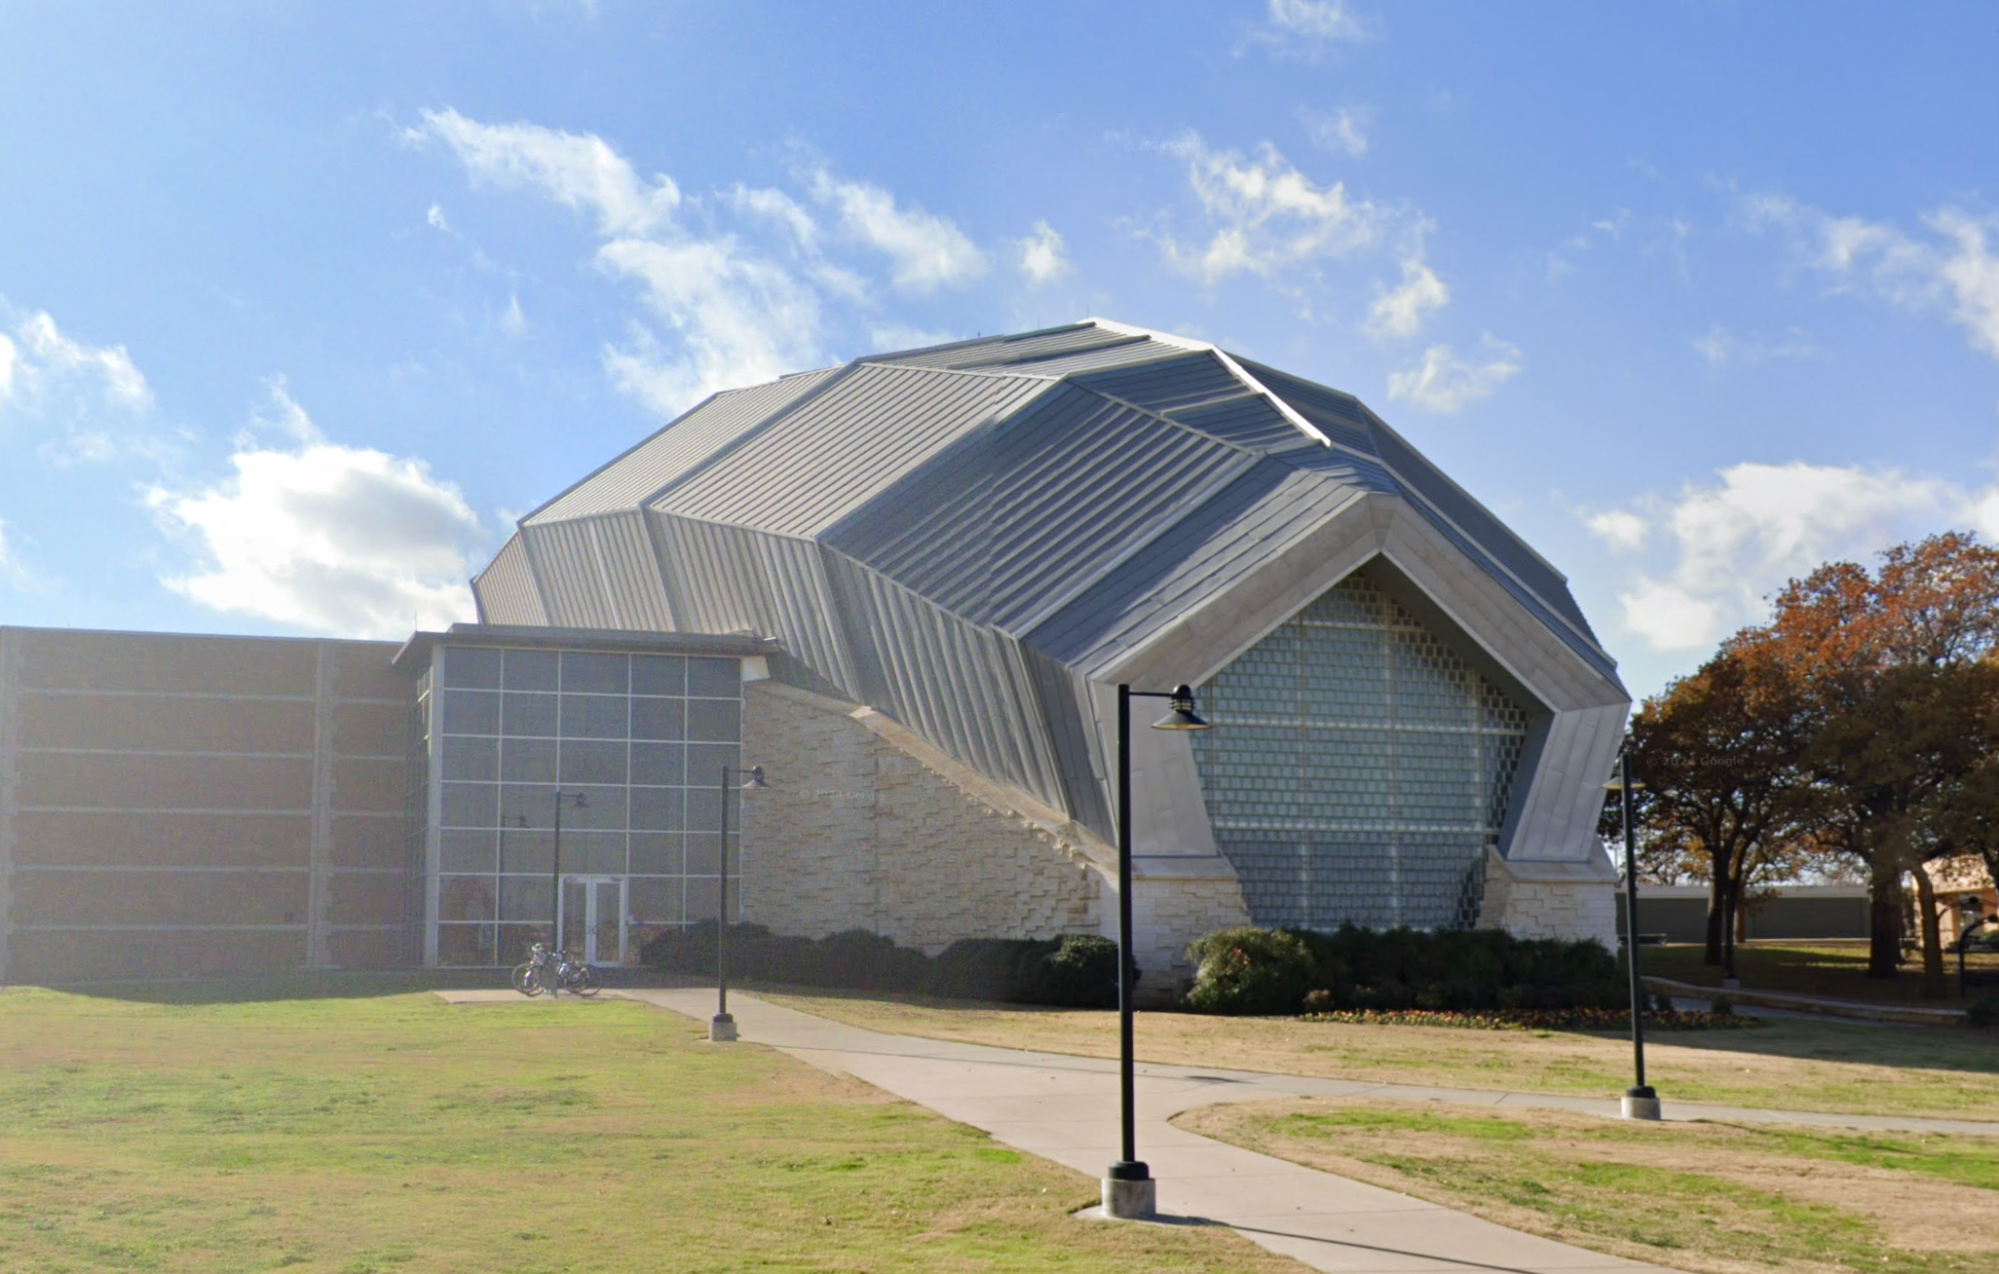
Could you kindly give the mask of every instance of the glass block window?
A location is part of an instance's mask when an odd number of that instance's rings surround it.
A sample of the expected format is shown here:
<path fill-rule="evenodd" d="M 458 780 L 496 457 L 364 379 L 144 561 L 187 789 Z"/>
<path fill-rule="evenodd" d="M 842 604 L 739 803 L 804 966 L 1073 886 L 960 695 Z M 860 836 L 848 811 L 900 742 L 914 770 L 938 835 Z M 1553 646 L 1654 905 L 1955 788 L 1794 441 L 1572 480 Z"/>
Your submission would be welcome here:
<path fill-rule="evenodd" d="M 1217 728 L 1193 735 L 1196 762 L 1218 845 L 1238 871 L 1252 919 L 1260 924 L 1328 930 L 1347 922 L 1373 927 L 1457 928 L 1475 923 L 1485 850 L 1499 834 L 1525 739 L 1528 714 L 1362 574 L 1336 585 L 1197 689 L 1200 710 Z"/>
<path fill-rule="evenodd" d="M 438 787 L 438 857 L 433 890 L 439 964 L 510 964 L 524 958 L 526 944 L 546 936 L 554 901 L 549 876 L 555 865 L 554 810 L 557 792 L 584 794 L 582 806 L 564 805 L 560 851 L 563 876 L 621 877 L 627 902 L 627 953 L 633 959 L 646 932 L 712 916 L 718 867 L 711 843 L 719 828 L 721 767 L 739 766 L 742 708 L 739 661 L 732 658 L 440 645 L 441 663 L 436 712 L 420 728 L 437 730 L 435 775 L 414 768 L 410 783 Z"/>

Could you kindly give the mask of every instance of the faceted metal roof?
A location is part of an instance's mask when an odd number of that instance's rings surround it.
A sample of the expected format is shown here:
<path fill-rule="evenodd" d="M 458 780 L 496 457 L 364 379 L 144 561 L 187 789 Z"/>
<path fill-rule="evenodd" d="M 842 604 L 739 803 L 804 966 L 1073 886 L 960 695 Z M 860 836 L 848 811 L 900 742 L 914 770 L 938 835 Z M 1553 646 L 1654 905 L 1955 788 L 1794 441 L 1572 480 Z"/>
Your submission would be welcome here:
<path fill-rule="evenodd" d="M 1163 642 L 1221 664 L 1239 652 L 1188 638 L 1189 617 L 1243 610 L 1300 571 L 1299 546 L 1358 537 L 1411 572 L 1443 570 L 1484 580 L 1461 603 L 1482 610 L 1462 626 L 1551 710 L 1624 700 L 1616 675 L 1558 571 L 1354 397 L 1178 337 L 1094 319 L 1055 328 L 880 355 L 711 397 L 524 519 L 518 533 L 474 583 L 483 622 L 761 634 L 783 644 L 776 675 L 878 707 L 973 766 L 1091 822 L 1103 814 L 1098 768 L 1074 751 L 1090 733 L 1090 689 Z M 1487 639 L 1494 623 L 1516 635 Z"/>

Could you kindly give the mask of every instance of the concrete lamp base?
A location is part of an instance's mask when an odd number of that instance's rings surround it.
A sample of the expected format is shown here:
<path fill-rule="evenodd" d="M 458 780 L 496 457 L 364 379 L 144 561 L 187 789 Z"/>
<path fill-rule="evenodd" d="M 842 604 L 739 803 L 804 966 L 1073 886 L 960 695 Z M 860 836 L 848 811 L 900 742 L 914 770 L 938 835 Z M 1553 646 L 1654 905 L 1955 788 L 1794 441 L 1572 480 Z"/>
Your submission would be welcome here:
<path fill-rule="evenodd" d="M 709 1042 L 735 1042 L 739 1037 L 736 1023 L 732 1016 L 727 1014 L 716 1014 L 711 1019 L 709 1034 Z"/>
<path fill-rule="evenodd" d="M 1151 1179 L 1145 1163 L 1120 1163 L 1111 1165 L 1109 1173 L 1101 1182 L 1101 1202 L 1103 1215 L 1109 1219 L 1148 1220 L 1156 1217 L 1156 1181 Z"/>
<path fill-rule="evenodd" d="M 1624 1119 L 1658 1121 L 1662 1118 L 1661 1105 L 1654 1089 L 1647 1086 L 1630 1088 L 1621 1100 L 1621 1114 Z"/>

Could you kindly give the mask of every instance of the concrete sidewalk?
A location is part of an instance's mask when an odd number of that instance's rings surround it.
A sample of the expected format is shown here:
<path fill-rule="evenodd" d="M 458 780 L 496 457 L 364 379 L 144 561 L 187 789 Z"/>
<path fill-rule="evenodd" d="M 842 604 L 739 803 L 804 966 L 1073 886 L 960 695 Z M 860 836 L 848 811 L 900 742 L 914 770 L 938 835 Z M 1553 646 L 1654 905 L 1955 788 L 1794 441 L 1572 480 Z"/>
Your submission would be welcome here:
<path fill-rule="evenodd" d="M 1264 1246 L 1316 1269 L 1354 1274 L 1426 1274 L 1447 1271 L 1492 1271 L 1501 1274 L 1587 1274 L 1667 1270 L 1533 1237 L 1436 1205 L 1198 1136 L 1168 1122 L 1177 1113 L 1203 1105 L 1302 1096 L 1350 1097 L 1557 1109 L 1616 1117 L 1615 1100 L 1394 1085 L 1144 1063 L 1137 1068 L 1138 1151 L 1159 1180 L 1158 1201 L 1164 1219 L 1227 1224 Z M 1114 1061 L 897 1035 L 853 1027 L 737 995 L 730 1004 L 744 1040 L 772 1046 L 831 1073 L 850 1075 L 982 1131 L 1007 1145 L 1099 1178 L 1119 1143 Z M 1668 1097 L 1667 1117 L 1911 1132 L 1999 1135 L 1999 1123 L 1772 1111 L 1674 1102 Z M 712 990 L 622 989 L 603 995 L 661 1006 L 704 1024 L 714 1007 Z M 437 992 L 452 1003 L 532 1003 L 510 990 Z"/>
<path fill-rule="evenodd" d="M 1319 1091 L 1322 1083 L 1174 1067 L 1142 1067 L 1137 1094 L 1139 1152 L 1159 1180 L 1159 1206 L 1164 1217 L 1226 1223 L 1261 1245 L 1317 1269 L 1352 1274 L 1424 1274 L 1445 1271 L 1495 1271 L 1504 1274 L 1584 1274 L 1661 1271 L 1661 1267 L 1638 1264 L 1519 1233 L 1450 1209 L 1217 1142 L 1174 1127 L 1167 1120 L 1183 1110 L 1221 1100 L 1243 1100 Z M 730 1005 L 745 1040 L 771 1045 L 830 1072 L 847 1074 L 988 1133 L 1002 1143 L 1098 1178 L 1116 1153 L 1118 1138 L 1115 1064 L 1105 1061 L 890 1035 L 839 1024 L 740 996 Z M 711 993 L 701 991 L 629 990 L 616 993 L 705 1020 L 714 1007 Z"/>

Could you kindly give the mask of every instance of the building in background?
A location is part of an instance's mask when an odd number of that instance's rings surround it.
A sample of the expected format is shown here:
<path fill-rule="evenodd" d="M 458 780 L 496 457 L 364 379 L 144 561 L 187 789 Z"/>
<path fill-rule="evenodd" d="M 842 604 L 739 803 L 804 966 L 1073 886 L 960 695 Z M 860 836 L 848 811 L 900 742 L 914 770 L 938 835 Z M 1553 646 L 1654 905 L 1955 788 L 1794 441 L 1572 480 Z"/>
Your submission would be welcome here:
<path fill-rule="evenodd" d="M 404 827 L 408 684 L 389 668 L 395 644 L 0 628 L 0 981 L 33 982 L 276 970 L 313 966 L 380 967 L 412 961 L 417 923 Z"/>
<path fill-rule="evenodd" d="M 474 584 L 484 623 L 763 635 L 781 650 L 746 701 L 746 756 L 769 767 L 774 789 L 747 807 L 745 914 L 784 930 L 819 934 L 859 925 L 931 947 L 955 937 L 1101 925 L 1112 860 L 1115 686 L 1195 684 L 1213 732 L 1135 734 L 1136 907 L 1146 968 L 1173 967 L 1188 939 L 1219 924 L 1501 925 L 1521 934 L 1611 938 L 1613 872 L 1595 836 L 1600 790 L 1620 738 L 1629 697 L 1558 572 L 1356 399 L 1194 342 L 1099 321 L 880 356 L 714 396 L 532 513 Z"/>
<path fill-rule="evenodd" d="M 764 764 L 772 787 L 741 803 L 740 916 L 794 934 L 865 928 L 933 951 L 959 938 L 1103 932 L 1114 915 L 1115 688 L 1194 685 L 1212 732 L 1134 731 L 1135 893 L 1140 965 L 1169 988 L 1191 939 L 1223 925 L 1501 926 L 1521 935 L 1613 939 L 1612 871 L 1594 829 L 1629 698 L 1558 572 L 1354 398 L 1194 342 L 1090 320 L 1060 328 L 875 357 L 714 396 L 533 512 L 474 583 L 481 620 L 405 644 L 0 630 L 0 978 L 15 981 L 322 966 L 509 964 L 557 924 L 566 945 L 605 963 L 632 959 L 648 933 L 716 913 L 723 766 Z"/>

